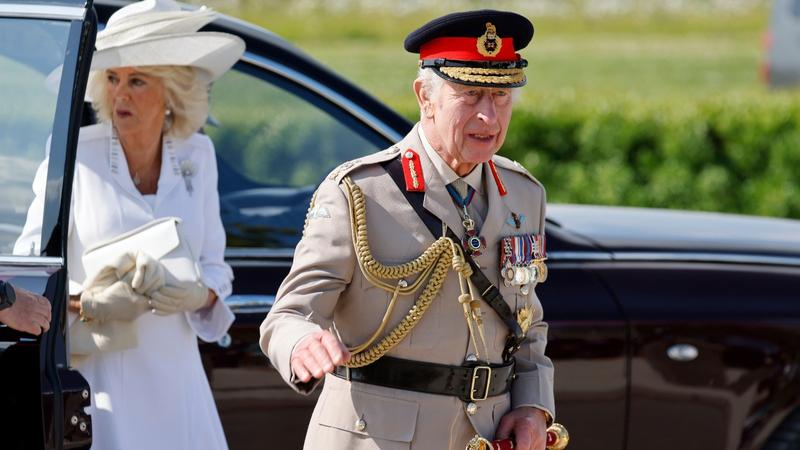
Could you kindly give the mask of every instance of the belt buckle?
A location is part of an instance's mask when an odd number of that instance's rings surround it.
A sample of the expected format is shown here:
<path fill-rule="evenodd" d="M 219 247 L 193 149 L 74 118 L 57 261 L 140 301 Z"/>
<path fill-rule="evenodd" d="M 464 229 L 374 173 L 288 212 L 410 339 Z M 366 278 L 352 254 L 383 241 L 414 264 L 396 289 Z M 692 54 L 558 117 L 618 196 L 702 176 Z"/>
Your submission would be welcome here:
<path fill-rule="evenodd" d="M 351 377 L 350 368 L 349 366 L 343 366 L 344 368 L 345 373 L 345 377 L 344 377 L 347 382 L 351 381 Z"/>
<path fill-rule="evenodd" d="M 491 367 L 485 365 L 483 366 L 477 366 L 473 367 L 472 373 L 472 377 L 470 389 L 470 399 L 473 401 L 479 401 L 486 400 L 488 397 L 491 383 L 491 379 L 492 371 Z M 476 382 L 480 377 L 481 371 L 485 371 L 486 375 L 486 379 L 485 388 L 482 396 L 476 397 L 475 395 L 476 387 L 475 389 Z"/>

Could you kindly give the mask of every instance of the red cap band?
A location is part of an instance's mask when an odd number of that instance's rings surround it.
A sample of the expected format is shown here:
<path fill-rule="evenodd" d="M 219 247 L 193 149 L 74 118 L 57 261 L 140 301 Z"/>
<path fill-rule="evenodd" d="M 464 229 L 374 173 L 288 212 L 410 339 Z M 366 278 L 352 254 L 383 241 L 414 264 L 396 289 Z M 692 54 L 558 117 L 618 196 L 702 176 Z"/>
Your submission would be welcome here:
<path fill-rule="evenodd" d="M 422 60 L 443 58 L 452 60 L 473 61 L 515 61 L 519 59 L 519 55 L 516 54 L 513 42 L 513 38 L 502 38 L 502 44 L 499 52 L 493 57 L 485 56 L 479 53 L 477 45 L 477 38 L 463 37 L 443 37 L 433 39 L 427 42 L 420 47 L 420 59 Z"/>

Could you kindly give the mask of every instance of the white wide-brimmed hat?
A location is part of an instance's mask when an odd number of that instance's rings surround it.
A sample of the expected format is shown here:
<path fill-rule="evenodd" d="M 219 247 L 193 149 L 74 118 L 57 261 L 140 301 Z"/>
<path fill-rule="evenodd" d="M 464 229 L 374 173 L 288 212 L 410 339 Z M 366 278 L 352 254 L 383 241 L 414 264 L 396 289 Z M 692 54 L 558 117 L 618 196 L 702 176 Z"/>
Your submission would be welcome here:
<path fill-rule="evenodd" d="M 106 28 L 97 34 L 96 47 L 91 66 L 92 71 L 120 67 L 165 65 L 190 66 L 196 68 L 210 82 L 221 76 L 239 60 L 245 49 L 244 41 L 237 36 L 216 32 L 199 32 L 198 30 L 213 20 L 216 14 L 213 10 L 204 7 L 191 11 L 181 10 L 180 5 L 172 0 L 144 0 L 126 6 L 118 10 L 109 18 Z"/>

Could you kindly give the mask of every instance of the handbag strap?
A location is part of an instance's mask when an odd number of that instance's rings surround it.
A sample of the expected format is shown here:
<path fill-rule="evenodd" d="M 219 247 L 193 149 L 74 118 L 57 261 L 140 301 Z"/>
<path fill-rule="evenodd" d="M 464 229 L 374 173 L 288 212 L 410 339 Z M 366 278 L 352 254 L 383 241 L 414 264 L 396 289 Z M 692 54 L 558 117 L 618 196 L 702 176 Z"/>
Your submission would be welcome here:
<path fill-rule="evenodd" d="M 471 256 L 465 252 L 465 258 L 472 269 L 471 281 L 480 292 L 483 299 L 501 319 L 509 329 L 509 335 L 506 341 L 503 356 L 504 360 L 508 360 L 522 345 L 526 337 L 507 302 L 503 298 L 499 290 L 485 275 Z M 384 168 L 401 191 L 412 208 L 435 238 L 440 234 L 442 229 L 446 229 L 446 236 L 457 242 L 461 241 L 450 228 L 443 225 L 443 221 L 423 206 L 425 192 L 405 190 L 405 181 L 401 159 L 398 157 L 383 163 Z"/>

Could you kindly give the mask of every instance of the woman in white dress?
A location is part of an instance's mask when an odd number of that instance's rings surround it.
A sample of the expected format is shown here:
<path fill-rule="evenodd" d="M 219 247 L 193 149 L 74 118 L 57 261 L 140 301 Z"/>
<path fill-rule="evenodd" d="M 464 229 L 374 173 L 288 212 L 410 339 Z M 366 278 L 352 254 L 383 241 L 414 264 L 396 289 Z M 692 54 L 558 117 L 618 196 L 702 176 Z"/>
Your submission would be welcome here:
<path fill-rule="evenodd" d="M 207 119 L 209 85 L 239 59 L 245 48 L 240 38 L 222 33 L 196 31 L 215 17 L 211 10 L 182 11 L 172 0 L 146 0 L 121 8 L 98 35 L 87 92 L 101 123 L 81 129 L 78 143 L 68 235 L 69 302 L 72 363 L 90 383 L 92 395 L 93 450 L 216 450 L 228 448 L 199 354 L 197 337 L 210 342 L 222 338 L 233 321 L 233 314 L 222 300 L 231 293 L 232 270 L 224 261 L 225 235 L 219 212 L 216 162 L 213 145 L 208 137 L 197 132 Z M 180 217 L 183 234 L 201 270 L 201 282 L 173 282 L 160 262 L 137 252 L 107 263 L 120 281 L 96 287 L 88 280 L 81 259 L 85 249 L 161 217 Z M 23 254 L 40 250 L 38 223 L 42 213 L 47 161 L 39 169 L 33 187 L 36 196 L 28 214 L 28 222 L 14 249 Z M 96 347 L 77 339 L 74 330 L 89 330 Z M 114 329 L 132 328 L 135 340 L 119 338 Z"/>

